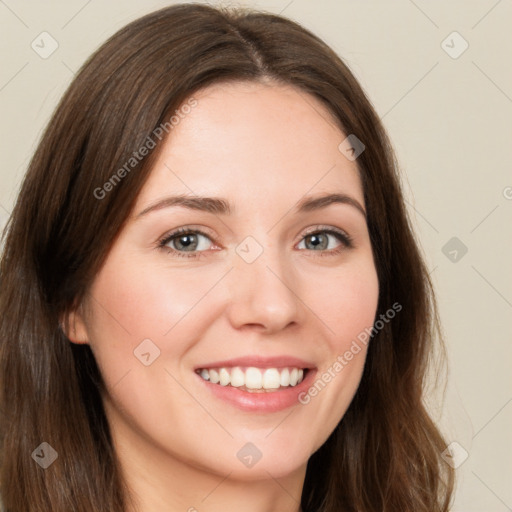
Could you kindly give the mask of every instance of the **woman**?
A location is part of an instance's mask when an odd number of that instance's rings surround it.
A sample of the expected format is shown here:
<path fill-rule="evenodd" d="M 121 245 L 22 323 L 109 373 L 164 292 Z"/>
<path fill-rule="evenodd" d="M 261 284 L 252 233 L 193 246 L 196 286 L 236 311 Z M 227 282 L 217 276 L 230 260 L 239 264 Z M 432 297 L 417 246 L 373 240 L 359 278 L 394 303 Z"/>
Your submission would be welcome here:
<path fill-rule="evenodd" d="M 6 511 L 244 510 L 249 511 L 448 511 L 454 474 L 439 456 L 447 445 L 423 406 L 423 381 L 437 330 L 435 304 L 428 275 L 408 223 L 392 153 L 382 125 L 357 81 L 335 53 L 307 30 L 281 16 L 182 3 L 145 16 L 120 30 L 87 61 L 62 99 L 33 158 L 7 230 L 1 269 L 1 358 L 2 449 L 1 490 Z"/>

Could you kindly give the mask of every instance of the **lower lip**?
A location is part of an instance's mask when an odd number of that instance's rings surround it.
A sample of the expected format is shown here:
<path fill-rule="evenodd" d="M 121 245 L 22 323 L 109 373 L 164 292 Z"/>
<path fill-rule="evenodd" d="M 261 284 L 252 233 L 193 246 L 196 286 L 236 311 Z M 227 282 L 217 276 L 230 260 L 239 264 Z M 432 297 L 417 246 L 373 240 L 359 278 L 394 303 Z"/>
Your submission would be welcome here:
<path fill-rule="evenodd" d="M 281 390 L 266 392 L 248 392 L 229 385 L 224 387 L 219 384 L 213 384 L 198 375 L 198 377 L 206 387 L 210 391 L 218 398 L 242 410 L 250 412 L 268 412 L 268 413 L 280 411 L 300 403 L 298 399 L 298 395 L 306 391 L 310 386 L 316 373 L 316 369 L 308 369 L 302 382 L 294 387 L 286 387 Z"/>

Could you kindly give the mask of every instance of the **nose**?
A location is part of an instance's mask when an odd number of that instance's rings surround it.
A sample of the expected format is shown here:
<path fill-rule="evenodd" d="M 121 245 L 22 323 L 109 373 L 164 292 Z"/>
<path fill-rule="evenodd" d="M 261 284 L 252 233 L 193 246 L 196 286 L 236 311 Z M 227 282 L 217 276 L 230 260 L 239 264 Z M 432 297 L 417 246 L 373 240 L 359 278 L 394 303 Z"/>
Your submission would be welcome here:
<path fill-rule="evenodd" d="M 259 330 L 268 334 L 280 331 L 299 322 L 299 315 L 303 313 L 301 300 L 297 292 L 297 279 L 289 263 L 284 260 L 284 256 L 275 249 L 271 250 L 266 248 L 260 256 L 250 264 L 237 254 L 234 255 L 233 269 L 230 273 L 230 300 L 227 313 L 229 320 L 233 327 L 239 329 L 248 327 Z"/>

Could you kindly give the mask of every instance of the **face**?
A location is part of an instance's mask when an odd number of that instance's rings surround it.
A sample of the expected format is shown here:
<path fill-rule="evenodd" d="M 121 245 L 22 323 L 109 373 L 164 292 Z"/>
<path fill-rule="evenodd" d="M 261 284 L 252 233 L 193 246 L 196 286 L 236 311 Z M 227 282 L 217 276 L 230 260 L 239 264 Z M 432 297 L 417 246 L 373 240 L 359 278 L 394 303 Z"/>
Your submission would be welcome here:
<path fill-rule="evenodd" d="M 367 346 L 353 341 L 373 324 L 377 306 L 378 283 L 365 216 L 364 196 L 356 162 L 349 160 L 337 147 L 346 138 L 325 109 L 314 97 L 288 86 L 249 83 L 214 84 L 194 95 L 197 102 L 172 130 L 128 220 L 93 283 L 81 313 L 74 316 L 74 341 L 90 344 L 107 387 L 103 403 L 120 450 L 137 449 L 138 453 L 176 465 L 244 479 L 285 476 L 304 469 L 309 457 L 323 444 L 345 413 L 357 389 L 365 362 Z"/>

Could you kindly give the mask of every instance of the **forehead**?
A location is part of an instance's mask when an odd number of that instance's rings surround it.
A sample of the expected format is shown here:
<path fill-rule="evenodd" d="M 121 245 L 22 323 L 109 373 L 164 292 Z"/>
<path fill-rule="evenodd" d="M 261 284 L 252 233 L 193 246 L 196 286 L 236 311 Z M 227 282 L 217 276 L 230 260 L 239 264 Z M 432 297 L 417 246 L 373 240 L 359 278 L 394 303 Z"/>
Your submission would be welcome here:
<path fill-rule="evenodd" d="M 139 197 L 138 204 L 152 201 L 171 193 L 191 194 L 230 197 L 235 204 L 248 205 L 254 200 L 261 206 L 261 200 L 271 203 L 295 202 L 307 193 L 336 192 L 348 193 L 364 204 L 363 193 L 356 163 L 348 159 L 337 147 L 346 138 L 329 111 L 319 100 L 306 92 L 292 86 L 251 82 L 217 83 L 194 94 L 195 106 L 181 113 L 179 122 L 174 126 L 164 144 L 148 180 Z"/>

